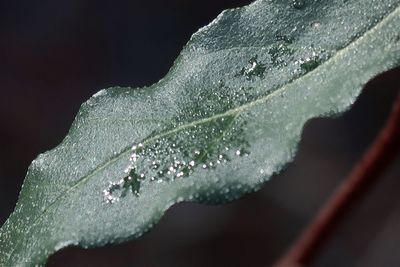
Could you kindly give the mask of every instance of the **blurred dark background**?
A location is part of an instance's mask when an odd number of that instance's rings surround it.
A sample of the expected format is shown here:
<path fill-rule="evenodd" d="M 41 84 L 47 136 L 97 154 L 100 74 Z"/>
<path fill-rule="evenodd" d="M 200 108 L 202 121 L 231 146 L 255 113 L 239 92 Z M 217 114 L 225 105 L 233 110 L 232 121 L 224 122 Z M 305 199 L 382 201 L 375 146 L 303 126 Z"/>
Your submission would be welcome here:
<path fill-rule="evenodd" d="M 81 103 L 100 89 L 116 85 L 127 86 L 151 85 L 165 75 L 176 57 L 193 32 L 208 23 L 224 9 L 244 5 L 252 1 L 224 0 L 215 1 L 163 0 L 136 1 L 68 0 L 4 1 L 0 2 L 0 198 L 0 221 L 2 225 L 13 209 L 28 165 L 39 153 L 55 147 L 66 134 Z M 47 266 L 268 266 L 281 255 L 367 148 L 382 125 L 400 88 L 400 68 L 381 75 L 370 82 L 352 110 L 337 119 L 314 119 L 306 125 L 297 157 L 284 173 L 275 177 L 259 191 L 233 203 L 221 206 L 209 206 L 187 203 L 177 205 L 170 209 L 153 231 L 138 240 L 112 247 L 87 250 L 69 247 L 51 257 Z M 400 266 L 400 162 L 399 157 L 366 198 L 356 206 L 319 254 L 312 266 Z"/>

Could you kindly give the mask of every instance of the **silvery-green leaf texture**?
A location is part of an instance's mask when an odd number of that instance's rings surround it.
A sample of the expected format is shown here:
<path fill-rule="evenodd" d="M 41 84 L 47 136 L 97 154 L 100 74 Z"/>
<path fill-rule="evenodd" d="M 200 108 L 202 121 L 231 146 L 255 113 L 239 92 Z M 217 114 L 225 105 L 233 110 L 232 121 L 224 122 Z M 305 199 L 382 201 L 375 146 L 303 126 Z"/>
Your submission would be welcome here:
<path fill-rule="evenodd" d="M 337 114 L 347 109 L 355 100 L 364 84 L 374 76 L 400 64 L 400 0 L 287 0 L 275 1 L 259 0 L 246 7 L 225 11 L 214 21 L 194 34 L 165 78 L 148 88 L 112 88 L 101 91 L 83 104 L 68 134 L 59 146 L 39 156 L 29 168 L 15 211 L 0 230 L 0 266 L 42 266 L 49 255 L 64 247 L 74 245 L 93 247 L 120 242 L 138 237 L 151 228 L 172 204 L 184 201 L 195 201 L 205 203 L 224 203 L 256 190 L 293 159 L 303 126 L 310 118 Z"/>

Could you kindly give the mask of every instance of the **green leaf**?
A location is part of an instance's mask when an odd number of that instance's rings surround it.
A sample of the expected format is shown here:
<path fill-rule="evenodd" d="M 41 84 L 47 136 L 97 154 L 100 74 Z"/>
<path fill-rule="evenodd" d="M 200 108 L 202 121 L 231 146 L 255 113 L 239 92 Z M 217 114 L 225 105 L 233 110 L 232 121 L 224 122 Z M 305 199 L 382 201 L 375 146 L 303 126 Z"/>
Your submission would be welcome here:
<path fill-rule="evenodd" d="M 136 238 L 151 228 L 172 204 L 184 201 L 197 201 L 207 203 L 222 203 L 238 198 L 248 192 L 256 190 L 275 173 L 279 172 L 285 164 L 293 159 L 303 126 L 312 117 L 329 116 L 345 110 L 353 103 L 365 83 L 377 74 L 399 65 L 400 61 L 400 0 L 327 0 L 265 1 L 259 0 L 246 7 L 225 11 L 214 21 L 194 34 L 165 78 L 147 89 L 113 88 L 101 91 L 83 104 L 69 133 L 58 147 L 39 156 L 30 166 L 15 211 L 0 230 L 0 266 L 31 266 L 44 264 L 48 256 L 65 246 L 95 247 Z"/>

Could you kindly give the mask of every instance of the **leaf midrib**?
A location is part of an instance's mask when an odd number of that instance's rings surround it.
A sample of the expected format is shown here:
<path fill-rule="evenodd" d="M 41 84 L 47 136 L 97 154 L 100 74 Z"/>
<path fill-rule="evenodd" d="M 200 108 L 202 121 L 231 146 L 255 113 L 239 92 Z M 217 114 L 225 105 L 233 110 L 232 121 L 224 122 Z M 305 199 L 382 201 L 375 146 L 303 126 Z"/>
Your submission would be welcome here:
<path fill-rule="evenodd" d="M 253 101 L 226 111 L 226 112 L 218 114 L 182 125 L 175 128 L 151 137 L 141 142 L 145 145 L 150 142 L 169 135 L 173 134 L 182 130 L 227 116 L 234 115 L 236 116 L 237 114 L 266 101 L 279 94 L 285 91 L 289 86 L 300 82 L 307 77 L 312 75 L 316 72 L 323 66 L 328 64 L 333 61 L 341 54 L 345 54 L 347 50 L 361 41 L 387 21 L 391 17 L 399 13 L 400 8 L 398 5 L 397 7 L 376 24 L 361 35 L 337 51 L 333 56 L 313 70 L 293 80 L 267 95 Z M 129 145 L 107 161 L 101 164 L 91 172 L 81 178 L 72 186 L 68 189 L 64 190 L 39 216 L 29 227 L 26 232 L 27 233 L 39 223 L 45 216 L 44 216 L 56 203 L 75 189 L 106 168 L 113 163 L 117 161 L 131 151 L 131 145 Z M 10 253 L 9 252 L 7 263 L 11 259 L 18 245 L 23 241 L 21 237 Z"/>

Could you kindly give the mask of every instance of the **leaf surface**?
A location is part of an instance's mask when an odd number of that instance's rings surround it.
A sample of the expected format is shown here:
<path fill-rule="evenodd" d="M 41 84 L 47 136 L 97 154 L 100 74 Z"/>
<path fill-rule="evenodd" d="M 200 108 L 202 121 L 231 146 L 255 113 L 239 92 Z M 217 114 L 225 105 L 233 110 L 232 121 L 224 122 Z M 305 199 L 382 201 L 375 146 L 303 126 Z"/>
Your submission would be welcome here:
<path fill-rule="evenodd" d="M 48 256 L 64 247 L 74 245 L 93 247 L 120 242 L 138 237 L 151 228 L 171 205 L 184 201 L 194 201 L 206 203 L 224 203 L 256 190 L 294 157 L 303 126 L 310 118 L 331 115 L 344 111 L 354 102 L 364 84 L 377 74 L 400 65 L 400 0 L 327 0 L 265 1 L 259 0 L 248 6 L 225 11 L 214 21 L 194 34 L 165 78 L 148 88 L 112 88 L 101 91 L 83 104 L 68 134 L 59 146 L 39 156 L 29 168 L 15 211 L 0 230 L 0 266 L 32 266 L 44 264 Z"/>

